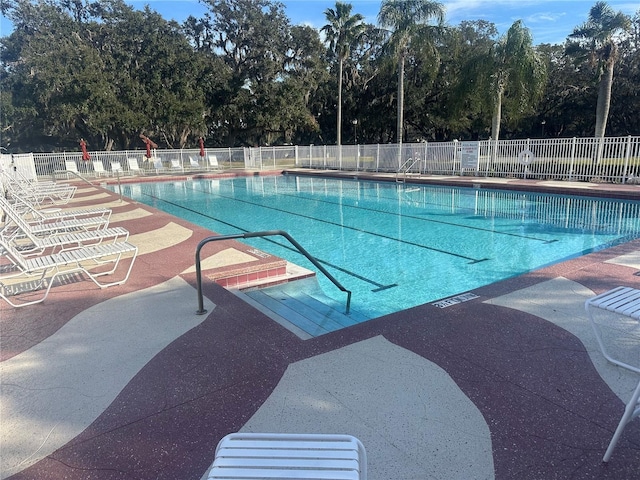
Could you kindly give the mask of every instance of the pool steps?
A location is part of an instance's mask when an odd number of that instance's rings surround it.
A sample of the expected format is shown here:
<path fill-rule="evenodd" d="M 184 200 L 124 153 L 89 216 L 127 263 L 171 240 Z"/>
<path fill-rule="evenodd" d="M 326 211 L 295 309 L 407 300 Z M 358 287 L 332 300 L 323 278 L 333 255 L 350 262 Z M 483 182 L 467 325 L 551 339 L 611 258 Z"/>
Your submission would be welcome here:
<path fill-rule="evenodd" d="M 308 339 L 360 323 L 370 318 L 356 311 L 351 310 L 349 314 L 345 314 L 345 304 L 326 296 L 319 287 L 315 278 L 303 279 L 265 288 L 238 291 L 237 294 L 248 302 L 303 339 Z"/>

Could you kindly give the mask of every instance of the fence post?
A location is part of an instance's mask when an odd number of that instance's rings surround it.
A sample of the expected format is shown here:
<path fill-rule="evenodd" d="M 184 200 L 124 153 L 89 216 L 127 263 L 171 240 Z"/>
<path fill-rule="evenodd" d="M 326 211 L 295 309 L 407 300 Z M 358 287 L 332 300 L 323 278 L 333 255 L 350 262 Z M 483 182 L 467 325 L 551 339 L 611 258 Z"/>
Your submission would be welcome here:
<path fill-rule="evenodd" d="M 452 167 L 452 174 L 455 175 L 456 173 L 456 165 L 458 158 L 458 153 L 459 149 L 458 144 L 460 142 L 456 139 L 453 140 L 454 144 L 454 151 Z M 462 169 L 461 167 L 461 171 L 462 173 Z"/>
<path fill-rule="evenodd" d="M 523 178 L 526 179 L 528 178 L 529 166 L 528 162 L 525 166 Z M 526 140 L 526 150 L 530 152 L 531 150 L 531 141 L 528 137 Z"/>
<path fill-rule="evenodd" d="M 622 177 L 622 183 L 625 184 L 627 179 L 631 148 L 631 138 L 630 134 L 627 138 L 627 141 L 625 151 L 625 156 L 623 172 Z"/>
<path fill-rule="evenodd" d="M 427 140 L 424 140 L 424 152 L 422 166 L 422 173 L 426 174 L 427 166 L 427 160 L 428 144 Z"/>
<path fill-rule="evenodd" d="M 376 172 L 380 171 L 379 170 L 380 151 L 380 145 L 378 142 L 376 152 Z"/>
<path fill-rule="evenodd" d="M 575 159 L 576 141 L 576 137 L 572 137 L 571 157 L 570 170 L 569 175 L 569 179 L 572 180 L 575 169 Z"/>

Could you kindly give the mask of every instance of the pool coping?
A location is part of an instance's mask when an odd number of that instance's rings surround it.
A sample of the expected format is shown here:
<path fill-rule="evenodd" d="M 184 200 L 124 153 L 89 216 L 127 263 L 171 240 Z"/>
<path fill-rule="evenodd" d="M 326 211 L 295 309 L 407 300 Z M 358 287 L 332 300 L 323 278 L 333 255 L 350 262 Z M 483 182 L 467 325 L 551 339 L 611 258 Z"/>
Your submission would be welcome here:
<path fill-rule="evenodd" d="M 549 179 L 533 179 L 469 176 L 412 175 L 406 179 L 406 184 L 422 184 L 476 188 L 484 188 L 520 191 L 530 191 L 538 193 L 563 194 L 579 195 L 634 200 L 640 199 L 640 184 L 620 184 L 585 182 Z M 397 183 L 396 173 L 388 173 L 356 171 L 322 170 L 303 168 L 281 170 L 283 174 L 292 174 L 305 176 L 329 177 L 367 180 Z"/>

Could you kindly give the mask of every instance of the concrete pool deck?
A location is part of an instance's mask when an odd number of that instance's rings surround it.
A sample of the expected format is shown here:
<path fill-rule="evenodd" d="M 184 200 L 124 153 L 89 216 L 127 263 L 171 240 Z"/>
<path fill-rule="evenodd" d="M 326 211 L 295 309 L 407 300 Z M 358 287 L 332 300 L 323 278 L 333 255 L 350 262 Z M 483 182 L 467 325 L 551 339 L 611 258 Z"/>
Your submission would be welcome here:
<path fill-rule="evenodd" d="M 361 438 L 368 452 L 370 479 L 462 479 L 637 478 L 640 461 L 640 421 L 628 425 L 608 465 L 600 461 L 638 376 L 605 362 L 598 350 L 583 307 L 586 298 L 622 284 L 640 289 L 640 239 L 472 291 L 478 298 L 444 308 L 426 304 L 309 340 L 302 340 L 219 285 L 204 281 L 207 315 L 196 315 L 194 253 L 198 242 L 212 232 L 101 189 L 80 184 L 71 207 L 108 205 L 113 210 L 112 225 L 127 227 L 141 252 L 127 284 L 102 290 L 87 282 L 54 287 L 46 303 L 18 309 L 0 303 L 1 352 L 1 477 L 20 479 L 200 479 L 208 471 L 219 438 L 232 431 L 347 433 Z M 223 258 L 245 258 L 234 242 L 208 247 L 206 268 L 218 267 Z M 588 184 L 587 188 L 612 196 L 616 190 L 640 199 L 640 187 Z M 551 187 L 569 191 L 574 184 L 555 182 Z M 549 182 L 517 182 L 546 189 Z"/>

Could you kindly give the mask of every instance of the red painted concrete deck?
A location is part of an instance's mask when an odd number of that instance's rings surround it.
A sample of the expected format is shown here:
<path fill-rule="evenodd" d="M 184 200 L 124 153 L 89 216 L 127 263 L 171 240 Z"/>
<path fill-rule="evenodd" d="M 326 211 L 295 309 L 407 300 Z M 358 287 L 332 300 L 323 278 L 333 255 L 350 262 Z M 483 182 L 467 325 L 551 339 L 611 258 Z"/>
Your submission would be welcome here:
<path fill-rule="evenodd" d="M 609 465 L 600 461 L 624 407 L 622 402 L 599 375 L 580 339 L 549 321 L 517 309 L 490 303 L 492 299 L 562 277 L 598 293 L 622 284 L 640 288 L 636 269 L 607 261 L 640 249 L 639 240 L 475 290 L 479 298 L 442 309 L 426 304 L 319 337 L 303 341 L 220 286 L 205 281 L 205 296 L 217 305 L 201 323 L 175 340 L 151 359 L 92 423 L 66 444 L 9 478 L 24 479 L 200 479 L 211 463 L 217 442 L 227 433 L 240 430 L 272 393 L 290 364 L 379 336 L 442 367 L 480 411 L 490 429 L 496 479 L 637 479 L 640 466 L 640 420 L 628 425 Z M 141 255 L 126 285 L 100 290 L 89 284 L 55 287 L 45 304 L 19 309 L 0 305 L 1 357 L 3 363 L 41 343 L 82 312 L 103 302 L 179 277 L 195 287 L 194 252 L 199 241 L 211 232 L 134 202 L 114 208 L 114 214 L 143 209 L 153 214 L 116 223 L 136 234 L 158 231 L 173 223 L 192 233 L 178 243 Z M 639 186 L 587 186 L 589 193 L 639 199 Z M 514 180 L 509 186 L 568 192 L 572 186 Z M 464 177 L 441 182 L 493 184 L 488 180 Z M 185 316 L 191 316 L 197 307 L 196 298 L 184 298 Z M 220 243 L 209 246 L 214 251 L 231 247 Z M 577 185 L 573 191 L 585 192 L 585 187 Z M 95 199 L 74 206 L 96 204 Z M 110 312 L 104 312 L 104 322 L 109 322 Z M 108 201 L 116 201 L 118 197 L 110 193 Z M 91 198 L 96 192 L 83 194 Z"/>

